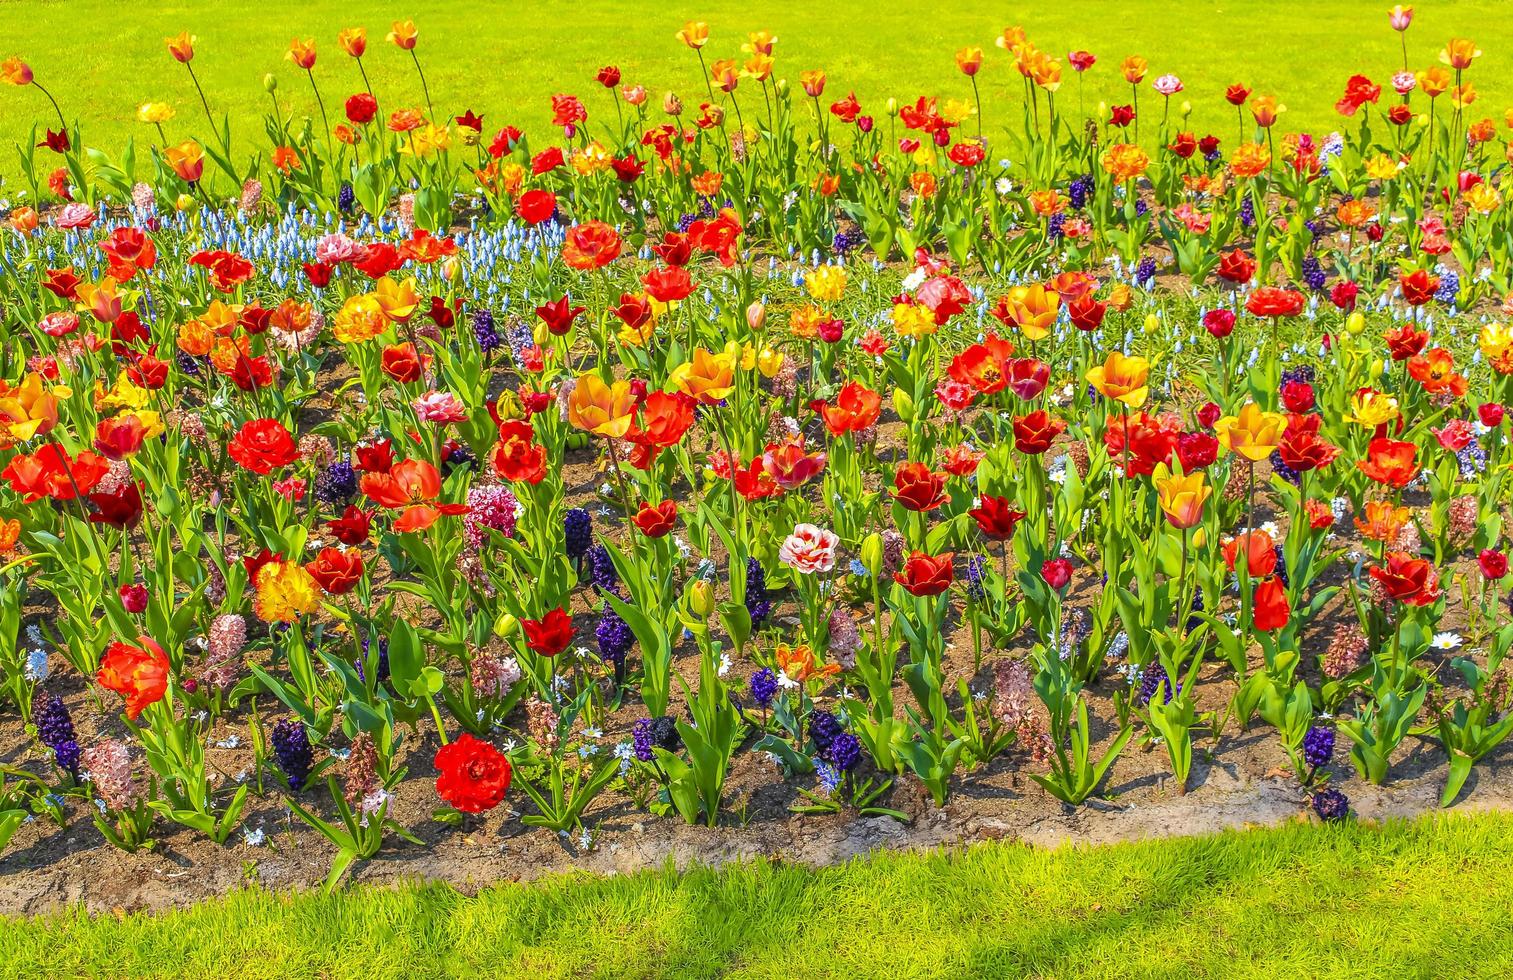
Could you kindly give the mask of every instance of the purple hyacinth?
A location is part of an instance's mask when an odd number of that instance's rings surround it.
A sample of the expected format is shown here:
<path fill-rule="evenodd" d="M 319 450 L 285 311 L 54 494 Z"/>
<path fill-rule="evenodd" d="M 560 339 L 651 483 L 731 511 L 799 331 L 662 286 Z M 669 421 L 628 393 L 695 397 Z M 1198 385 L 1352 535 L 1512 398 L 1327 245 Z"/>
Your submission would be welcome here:
<path fill-rule="evenodd" d="M 1063 227 L 1067 215 L 1063 212 L 1059 212 L 1051 215 L 1047 221 L 1047 233 L 1050 238 L 1055 239 L 1059 239 L 1064 236 Z"/>
<path fill-rule="evenodd" d="M 389 676 L 388 642 L 386 638 L 380 637 L 378 641 L 378 653 L 377 658 L 376 681 L 381 684 L 387 680 Z M 365 665 L 370 645 L 369 638 L 365 635 L 362 642 L 362 656 L 358 658 L 355 665 L 360 680 L 366 682 Z"/>
<path fill-rule="evenodd" d="M 54 760 L 58 767 L 77 780 L 81 751 L 76 739 L 76 734 L 69 710 L 58 695 L 49 695 L 37 715 L 36 721 L 39 740 L 54 753 Z"/>
<path fill-rule="evenodd" d="M 833 236 L 832 245 L 832 250 L 836 255 L 844 256 L 859 247 L 862 243 L 860 236 L 844 231 L 839 231 Z"/>
<path fill-rule="evenodd" d="M 1327 822 L 1336 822 L 1343 821 L 1349 814 L 1349 802 L 1347 797 L 1340 791 L 1333 789 L 1326 789 L 1314 794 L 1311 798 L 1311 803 L 1315 811 L 1321 819 Z"/>
<path fill-rule="evenodd" d="M 1095 188 L 1091 175 L 1082 175 L 1072 180 L 1068 186 L 1068 198 L 1070 206 L 1074 209 L 1081 209 L 1086 203 L 1092 194 Z"/>
<path fill-rule="evenodd" d="M 581 559 L 588 551 L 592 543 L 592 518 L 588 511 L 582 508 L 574 508 L 567 511 L 564 517 L 565 551 L 568 558 L 575 562 Z"/>
<path fill-rule="evenodd" d="M 327 467 L 316 477 L 314 491 L 316 498 L 328 506 L 337 507 L 343 506 L 354 498 L 358 491 L 358 477 L 352 465 L 346 461 L 338 461 Z"/>
<path fill-rule="evenodd" d="M 601 592 L 619 595 L 619 577 L 607 548 L 603 545 L 595 545 L 588 551 L 588 559 L 591 580 L 595 588 Z"/>
<path fill-rule="evenodd" d="M 291 790 L 298 791 L 305 785 L 314 758 L 306 729 L 302 722 L 293 718 L 286 718 L 275 725 L 271 738 L 272 749 L 276 762 L 288 781 Z"/>
<path fill-rule="evenodd" d="M 986 557 L 981 555 L 973 555 L 968 558 L 966 569 L 966 583 L 969 596 L 975 600 L 980 601 L 986 598 L 986 592 L 983 580 Z"/>
<path fill-rule="evenodd" d="M 775 672 L 769 668 L 762 668 L 751 676 L 749 683 L 749 692 L 753 701 L 760 707 L 765 710 L 770 707 L 776 696 L 779 684 Z"/>
<path fill-rule="evenodd" d="M 1315 725 L 1308 730 L 1302 744 L 1302 752 L 1304 760 L 1310 767 L 1316 769 L 1329 764 L 1334 752 L 1336 736 L 1334 729 Z"/>
<path fill-rule="evenodd" d="M 1151 256 L 1145 256 L 1138 264 L 1134 273 L 1134 280 L 1137 285 L 1146 286 L 1153 282 L 1157 269 L 1156 261 Z"/>
<path fill-rule="evenodd" d="M 856 766 L 861 757 L 861 746 L 859 740 L 854 736 L 845 732 L 841 732 L 832 739 L 827 754 L 828 759 L 839 771 L 848 772 Z"/>
<path fill-rule="evenodd" d="M 615 664 L 619 668 L 623 663 L 635 641 L 634 635 L 630 628 L 612 607 L 607 602 L 595 629 L 595 635 L 602 659 Z"/>
<path fill-rule="evenodd" d="M 765 573 L 758 559 L 748 557 L 746 564 L 746 579 L 745 604 L 751 619 L 753 629 L 758 629 L 764 624 L 771 612 L 771 605 L 766 590 Z"/>
<path fill-rule="evenodd" d="M 481 351 L 487 355 L 505 346 L 505 342 L 496 329 L 494 316 L 491 310 L 481 308 L 474 311 L 471 317 L 470 324 L 475 339 Z"/>
<path fill-rule="evenodd" d="M 1138 703 L 1143 706 L 1149 704 L 1164 683 L 1164 697 L 1163 704 L 1171 702 L 1173 694 L 1172 685 L 1164 666 L 1159 663 L 1153 663 L 1142 671 L 1140 687 L 1137 696 Z"/>
<path fill-rule="evenodd" d="M 1313 291 L 1320 292 L 1324 290 L 1327 282 L 1327 277 L 1318 258 L 1314 256 L 1306 256 L 1303 261 L 1301 270 L 1304 283 Z"/>
<path fill-rule="evenodd" d="M 1460 288 L 1459 276 L 1454 271 L 1447 269 L 1441 269 L 1439 273 L 1440 284 L 1433 297 L 1440 302 L 1452 306 L 1457 300 Z"/>
<path fill-rule="evenodd" d="M 682 742 L 674 719 L 668 716 L 660 716 L 653 718 L 642 718 L 634 723 L 632 731 L 633 750 L 638 761 L 651 762 L 656 758 L 653 749 L 660 748 L 669 752 L 675 752 L 681 747 Z"/>
<path fill-rule="evenodd" d="M 840 724 L 833 714 L 821 711 L 815 711 L 810 717 L 808 727 L 808 733 L 816 748 L 818 756 L 827 757 L 829 750 L 835 738 L 843 732 Z"/>
<path fill-rule="evenodd" d="M 1240 218 L 1242 226 L 1246 228 L 1254 227 L 1255 219 L 1254 205 L 1251 197 L 1247 194 L 1242 199 L 1240 210 Z"/>
<path fill-rule="evenodd" d="M 353 213 L 355 206 L 355 193 L 354 189 L 350 183 L 344 182 L 339 190 L 337 202 L 338 210 L 343 214 L 349 214 Z"/>

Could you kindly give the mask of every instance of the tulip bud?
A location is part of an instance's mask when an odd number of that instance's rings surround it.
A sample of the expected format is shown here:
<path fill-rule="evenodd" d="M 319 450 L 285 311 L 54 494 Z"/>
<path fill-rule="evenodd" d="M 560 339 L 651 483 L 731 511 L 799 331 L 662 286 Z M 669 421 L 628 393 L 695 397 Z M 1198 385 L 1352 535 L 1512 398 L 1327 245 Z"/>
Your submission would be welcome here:
<path fill-rule="evenodd" d="M 277 79 L 275 75 L 271 73 L 266 73 L 263 79 L 263 85 L 266 91 L 271 94 L 277 89 Z"/>
<path fill-rule="evenodd" d="M 519 622 L 515 616 L 509 613 L 504 613 L 499 616 L 494 625 L 494 634 L 501 638 L 508 639 L 520 631 Z"/>
<path fill-rule="evenodd" d="M 1144 319 L 1144 329 L 1145 333 L 1150 334 L 1156 333 L 1160 326 L 1160 318 L 1154 313 L 1148 313 Z"/>
<path fill-rule="evenodd" d="M 1193 110 L 1192 105 L 1190 101 L 1185 101 L 1181 104 L 1180 111 L 1184 118 L 1190 117 Z"/>
<path fill-rule="evenodd" d="M 1353 311 L 1347 319 L 1346 323 L 1347 331 L 1352 335 L 1358 335 L 1363 332 L 1365 325 L 1365 319 L 1362 313 Z"/>
<path fill-rule="evenodd" d="M 873 532 L 866 537 L 862 543 L 860 550 L 860 562 L 872 577 L 877 577 L 881 572 L 883 561 L 883 542 L 880 534 Z"/>
<path fill-rule="evenodd" d="M 915 405 L 912 396 L 901 388 L 895 388 L 892 395 L 892 400 L 895 411 L 901 420 L 907 423 L 912 423 L 915 416 Z"/>
<path fill-rule="evenodd" d="M 764 303 L 756 300 L 746 308 L 745 315 L 748 326 L 754 332 L 761 332 L 765 325 L 766 312 Z"/>
<path fill-rule="evenodd" d="M 688 586 L 688 600 L 689 608 L 701 619 L 707 621 L 713 613 L 715 608 L 715 598 L 714 589 L 708 581 L 701 579 L 697 579 Z"/>
<path fill-rule="evenodd" d="M 175 204 L 176 211 L 183 212 L 193 210 L 196 206 L 196 199 L 191 195 L 186 193 L 178 195 Z"/>
<path fill-rule="evenodd" d="M 120 587 L 119 595 L 126 612 L 133 615 L 142 613 L 146 610 L 150 596 L 147 589 L 139 583 L 131 583 Z"/>
<path fill-rule="evenodd" d="M 545 324 L 538 322 L 532 329 L 533 343 L 537 346 L 545 348 L 550 342 L 551 335 Z"/>
<path fill-rule="evenodd" d="M 887 101 L 886 108 L 887 114 L 891 116 L 897 114 L 898 110 L 898 104 L 896 98 L 891 98 Z"/>

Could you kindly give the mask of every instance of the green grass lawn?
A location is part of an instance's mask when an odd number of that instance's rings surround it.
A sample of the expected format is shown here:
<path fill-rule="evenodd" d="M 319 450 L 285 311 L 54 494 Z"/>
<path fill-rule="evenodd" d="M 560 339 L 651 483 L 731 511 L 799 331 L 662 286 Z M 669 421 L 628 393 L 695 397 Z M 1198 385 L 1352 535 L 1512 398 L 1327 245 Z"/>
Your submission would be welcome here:
<path fill-rule="evenodd" d="M 448 976 L 762 977 L 1257 976 L 1493 976 L 1513 969 L 1513 936 L 1506 926 L 1513 885 L 1505 871 L 1513 855 L 1513 815 L 1437 817 L 1383 828 L 1305 826 L 1052 852 L 995 842 L 948 854 L 886 854 L 819 871 L 767 864 L 679 874 L 666 871 L 612 879 L 562 878 L 532 885 L 501 885 L 469 899 L 444 886 L 352 890 L 327 898 L 248 892 L 165 915 L 90 918 L 81 913 L 5 924 L 0 931 L 0 973 L 9 976 L 320 976 L 325 977 Z"/>
<path fill-rule="evenodd" d="M 796 83 L 799 70 L 823 67 L 831 78 L 826 102 L 854 89 L 869 111 L 880 113 L 887 97 L 969 97 L 971 87 L 952 61 L 955 49 L 972 43 L 988 51 L 981 80 L 987 129 L 1018 122 L 1022 81 L 992 40 L 1010 23 L 1022 23 L 1037 46 L 1062 58 L 1073 48 L 1091 49 L 1101 60 L 1086 77 L 1088 105 L 1130 99 L 1117 66 L 1131 52 L 1149 59 L 1152 78 L 1169 70 L 1183 79 L 1195 108 L 1194 126 L 1233 141 L 1237 123 L 1221 92 L 1236 80 L 1277 95 L 1289 107 L 1282 128 L 1326 131 L 1341 123 L 1332 108 L 1349 74 L 1360 70 L 1384 85 L 1401 62 L 1398 36 L 1386 24 L 1386 0 L 1230 2 L 1102 0 L 1017 6 L 971 0 L 925 6 L 893 0 L 839 0 L 827 4 L 779 0 L 759 5 L 731 0 L 630 4 L 613 0 L 520 0 L 507 4 L 385 0 L 365 5 L 319 0 L 295 4 L 230 0 L 212 5 L 178 2 L 123 7 L 107 0 L 8 0 L 0 54 L 24 57 L 72 116 L 85 121 L 87 142 L 115 150 L 128 134 L 155 139 L 153 129 L 135 121 L 135 106 L 148 100 L 172 103 L 180 115 L 167 129 L 172 140 L 206 129 L 188 74 L 166 52 L 162 38 L 186 29 L 199 37 L 195 64 L 214 109 L 232 113 L 238 132 L 262 139 L 260 117 L 269 105 L 260 80 L 270 71 L 279 79 L 279 96 L 302 112 L 315 112 L 307 78 L 283 57 L 291 36 L 314 36 L 320 57 L 314 70 L 331 113 L 360 86 L 357 69 L 334 44 L 338 29 L 360 23 L 370 30 L 368 69 L 383 105 L 422 104 L 410 59 L 383 40 L 391 18 L 412 17 L 421 29 L 419 51 L 439 111 L 481 113 L 489 129 L 507 122 L 536 133 L 547 132 L 549 97 L 556 92 L 577 92 L 600 117 L 613 110 L 591 78 L 599 65 L 613 63 L 659 98 L 670 87 L 691 98 L 704 90 L 693 53 L 672 38 L 685 19 L 705 19 L 714 31 L 705 58 L 738 57 L 747 31 L 766 29 L 778 35 L 777 74 Z M 1481 94 L 1474 110 L 1498 120 L 1513 101 L 1513 23 L 1496 0 L 1438 0 L 1421 8 L 1407 37 L 1412 67 L 1427 67 L 1450 36 L 1474 37 L 1485 53 L 1467 75 Z M 0 132 L 15 139 L 53 116 L 39 92 L 6 88 L 0 91 Z M 1066 66 L 1060 106 L 1071 111 L 1077 101 L 1077 80 Z M 1147 120 L 1159 117 L 1159 100 L 1146 82 L 1140 98 Z M 737 94 L 748 108 L 760 103 L 761 95 L 749 81 Z M 0 171 L 16 173 L 8 152 Z"/>

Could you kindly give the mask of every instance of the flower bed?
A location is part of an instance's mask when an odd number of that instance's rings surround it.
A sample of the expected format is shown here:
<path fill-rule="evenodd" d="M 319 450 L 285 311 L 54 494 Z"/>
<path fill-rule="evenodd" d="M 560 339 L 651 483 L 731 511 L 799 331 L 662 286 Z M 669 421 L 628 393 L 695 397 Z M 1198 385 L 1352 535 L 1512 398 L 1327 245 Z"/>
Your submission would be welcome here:
<path fill-rule="evenodd" d="M 749 62 L 712 61 L 704 101 L 667 96 L 658 122 L 645 93 L 607 67 L 595 78 L 616 114 L 602 123 L 573 95 L 552 100 L 561 144 L 535 148 L 509 128 L 486 140 L 479 117 L 379 107 L 365 85 L 337 122 L 271 115 L 256 150 L 216 124 L 207 137 L 108 154 L 66 122 L 22 155 L 36 202 L 10 211 L 0 335 L 0 747 L 0 861 L 28 869 L 9 892 L 25 908 L 65 896 L 147 905 L 229 887 L 248 866 L 280 885 L 423 873 L 452 880 L 768 852 L 823 862 L 881 844 L 912 846 L 983 836 L 1137 836 L 1283 819 L 1387 815 L 1507 794 L 1478 764 L 1508 736 L 1505 460 L 1513 333 L 1497 319 L 1511 290 L 1495 131 L 1468 116 L 1474 44 L 1451 40 L 1434 69 L 1394 75 L 1395 97 L 1356 75 L 1337 106 L 1345 134 L 1276 134 L 1277 101 L 1234 87 L 1241 144 L 1183 132 L 1175 75 L 1153 78 L 1161 120 L 1139 135 L 1142 58 L 1121 64 L 1133 98 L 1090 126 L 1055 103 L 1062 64 L 1010 29 L 997 42 L 1025 76 L 1024 124 L 1006 136 L 1010 164 L 971 131 L 972 102 L 922 99 L 875 117 L 809 70 L 794 89 L 772 81 L 773 38 L 753 34 Z M 314 42 L 295 41 L 289 56 L 319 94 Z M 413 23 L 388 35 L 425 81 Z M 677 35 L 703 65 L 708 26 L 690 23 Z M 197 89 L 191 36 L 167 44 Z M 0 76 L 43 91 L 27 65 L 11 58 Z M 344 30 L 339 44 L 361 69 L 366 35 Z M 969 47 L 956 60 L 973 79 L 985 55 Z M 48 178 L 37 149 L 64 161 Z"/>

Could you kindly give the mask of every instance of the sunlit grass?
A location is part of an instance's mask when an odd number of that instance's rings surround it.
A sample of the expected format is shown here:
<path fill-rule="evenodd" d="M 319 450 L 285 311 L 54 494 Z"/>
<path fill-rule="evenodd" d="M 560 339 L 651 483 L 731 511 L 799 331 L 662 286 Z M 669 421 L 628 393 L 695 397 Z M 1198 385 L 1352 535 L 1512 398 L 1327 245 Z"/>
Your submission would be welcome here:
<path fill-rule="evenodd" d="M 764 864 L 678 874 L 670 870 L 617 878 L 562 877 L 533 885 L 500 885 L 469 899 L 442 885 L 352 890 L 329 898 L 250 891 L 167 914 L 89 917 L 81 913 L 7 924 L 0 932 L 0 971 L 15 976 L 591 976 L 615 977 L 1035 976 L 1502 976 L 1513 964 L 1513 936 L 1505 926 L 1513 889 L 1505 870 L 1513 853 L 1513 817 L 1481 814 L 1375 828 L 1306 826 L 1051 852 L 1001 842 L 929 855 L 885 854 L 822 870 Z"/>
<path fill-rule="evenodd" d="M 277 78 L 279 101 L 303 115 L 317 112 L 307 77 L 284 57 L 292 36 L 315 38 L 319 57 L 314 72 L 331 115 L 340 116 L 342 100 L 361 89 L 357 68 L 334 44 L 339 28 L 364 24 L 371 35 L 367 67 L 383 108 L 424 104 L 410 58 L 383 40 L 392 18 L 413 17 L 421 29 L 419 49 L 439 115 L 477 111 L 489 133 L 506 123 L 549 136 L 550 95 L 570 91 L 584 97 L 593 120 L 611 118 L 610 98 L 592 79 L 598 65 L 618 64 L 626 82 L 646 85 L 656 119 L 663 91 L 675 89 L 693 106 L 705 92 L 696 57 L 672 37 L 685 20 L 699 17 L 713 27 L 705 60 L 738 56 L 747 32 L 763 28 L 777 34 L 777 76 L 795 82 L 801 69 L 825 68 L 831 76 L 825 102 L 854 90 L 868 111 L 882 119 L 885 99 L 971 98 L 970 84 L 956 69 L 952 54 L 963 45 L 981 46 L 989 57 L 980 77 L 988 136 L 1021 122 L 1022 80 L 992 41 L 1007 25 L 1021 23 L 1041 48 L 1063 59 L 1070 49 L 1091 49 L 1101 60 L 1086 76 L 1085 106 L 1131 100 L 1117 66 L 1127 53 L 1145 56 L 1152 70 L 1139 96 L 1148 143 L 1155 135 L 1162 105 L 1148 81 L 1165 72 L 1177 73 L 1188 89 L 1172 103 L 1193 102 L 1192 128 L 1235 141 L 1238 122 L 1222 91 L 1234 81 L 1277 96 L 1289 107 L 1280 127 L 1320 131 L 1356 124 L 1332 111 L 1349 75 L 1360 70 L 1384 85 L 1402 63 L 1399 36 L 1388 28 L 1382 2 L 1113 2 L 1106 0 L 1012 6 L 976 1 L 928 5 L 850 0 L 825 4 L 782 0 L 756 5 L 729 0 L 687 0 L 645 5 L 598 0 L 525 0 L 509 4 L 390 0 L 361 5 L 323 0 L 301 3 L 119 4 L 96 0 L 8 0 L 0 56 L 21 55 L 85 129 L 85 142 L 117 152 L 128 136 L 156 143 L 156 130 L 135 120 L 135 106 L 148 100 L 172 103 L 179 116 L 166 127 L 169 140 L 209 136 L 200 104 L 184 68 L 166 53 L 163 37 L 186 30 L 199 37 L 194 64 L 216 113 L 229 113 L 244 147 L 265 142 L 260 118 L 271 106 L 261 80 L 269 72 Z M 1450 36 L 1472 36 L 1485 53 L 1466 76 L 1480 94 L 1472 116 L 1497 119 L 1513 102 L 1513 24 L 1493 0 L 1444 0 L 1420 7 L 1408 37 L 1411 67 L 1427 68 Z M 7 88 L 0 92 L 0 129 L 11 141 L 23 139 L 33 123 L 56 123 L 39 92 Z M 1079 81 L 1067 65 L 1057 105 L 1063 113 L 1078 111 Z M 763 99 L 753 82 L 745 82 L 736 94 L 752 116 Z M 16 174 L 15 157 L 6 150 L 0 173 Z"/>

